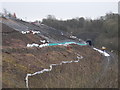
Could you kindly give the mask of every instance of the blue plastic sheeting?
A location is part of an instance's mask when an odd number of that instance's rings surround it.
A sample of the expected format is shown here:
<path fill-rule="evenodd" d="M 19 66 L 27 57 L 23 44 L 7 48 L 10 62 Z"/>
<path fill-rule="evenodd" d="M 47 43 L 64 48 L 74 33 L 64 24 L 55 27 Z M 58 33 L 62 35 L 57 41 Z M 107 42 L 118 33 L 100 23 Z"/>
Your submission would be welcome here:
<path fill-rule="evenodd" d="M 57 43 L 52 43 L 48 44 L 48 46 L 54 46 L 59 44 Z"/>
<path fill-rule="evenodd" d="M 76 43 L 78 45 L 84 46 L 88 44 L 86 44 Z"/>
<path fill-rule="evenodd" d="M 81 43 L 71 42 L 65 42 L 61 43 L 51 43 L 47 45 L 50 46 L 54 46 L 58 45 L 71 44 L 75 44 L 83 46 L 88 45 L 85 43 L 86 44 Z"/>

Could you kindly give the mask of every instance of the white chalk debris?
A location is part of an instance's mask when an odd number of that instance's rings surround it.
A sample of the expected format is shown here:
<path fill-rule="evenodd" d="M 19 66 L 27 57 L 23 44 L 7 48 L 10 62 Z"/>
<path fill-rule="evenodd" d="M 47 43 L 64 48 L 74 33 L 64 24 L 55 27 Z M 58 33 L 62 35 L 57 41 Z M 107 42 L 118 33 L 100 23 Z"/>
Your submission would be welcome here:
<path fill-rule="evenodd" d="M 78 38 L 75 36 L 70 36 L 70 38 L 74 39 Z"/>
<path fill-rule="evenodd" d="M 47 43 L 39 45 L 40 44 L 36 44 L 35 43 L 31 44 L 27 44 L 27 47 L 45 47 L 49 45 Z"/>
<path fill-rule="evenodd" d="M 53 66 L 56 66 L 69 63 L 75 62 L 76 63 L 80 61 L 80 59 L 84 58 L 80 55 L 78 53 L 77 56 L 77 60 L 71 61 L 62 61 L 61 63 L 57 64 L 50 64 L 49 68 L 50 67 L 49 69 L 44 69 L 40 71 L 36 72 L 32 74 L 27 74 L 25 79 L 26 81 L 26 87 L 29 88 L 28 80 L 29 76 L 33 76 L 39 74 L 46 72 L 48 72 L 52 70 Z"/>
<path fill-rule="evenodd" d="M 45 43 L 47 41 L 45 40 L 40 40 L 40 42 Z"/>
<path fill-rule="evenodd" d="M 39 44 L 38 44 L 32 43 L 34 44 L 27 44 L 27 47 L 39 47 Z"/>
<path fill-rule="evenodd" d="M 64 35 L 62 31 L 61 34 L 62 35 Z"/>
<path fill-rule="evenodd" d="M 33 34 L 39 34 L 41 32 L 39 31 L 32 31 Z"/>
<path fill-rule="evenodd" d="M 92 48 L 105 56 L 110 56 L 107 52 L 100 50 L 96 48 Z"/>
<path fill-rule="evenodd" d="M 22 34 L 29 34 L 30 33 L 35 34 L 39 34 L 41 32 L 39 31 L 35 31 L 31 30 L 33 31 L 21 31 Z"/>
<path fill-rule="evenodd" d="M 43 47 L 49 46 L 49 44 L 45 43 L 46 44 L 42 44 L 38 46 L 42 48 Z"/>

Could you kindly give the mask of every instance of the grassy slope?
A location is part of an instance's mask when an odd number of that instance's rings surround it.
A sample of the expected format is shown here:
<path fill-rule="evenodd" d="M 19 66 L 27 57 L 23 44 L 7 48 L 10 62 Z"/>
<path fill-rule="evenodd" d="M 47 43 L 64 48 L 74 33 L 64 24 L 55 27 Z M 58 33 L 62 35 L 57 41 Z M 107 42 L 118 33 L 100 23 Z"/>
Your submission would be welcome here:
<path fill-rule="evenodd" d="M 42 40 L 42 38 L 35 35 L 34 36 L 30 34 L 26 35 L 23 35 L 13 29 L 10 28 L 5 25 L 3 25 L 3 31 L 2 35 L 3 39 L 3 48 L 2 52 L 3 64 L 3 75 L 2 80 L 3 88 L 10 88 L 8 87 L 16 88 L 14 87 L 21 88 L 25 88 L 25 80 L 24 82 L 27 73 L 33 73 L 37 71 L 41 70 L 44 68 L 49 68 L 49 65 L 53 63 L 60 63 L 61 61 L 76 60 L 77 55 L 74 53 L 78 53 L 84 57 L 79 63 L 67 64 L 63 64 L 62 66 L 58 66 L 54 68 L 51 72 L 46 72 L 40 75 L 37 75 L 29 78 L 30 87 L 117 87 L 117 66 L 115 63 L 111 63 L 110 67 L 105 75 L 100 78 L 106 65 L 106 59 L 104 59 L 102 55 L 101 55 L 97 52 L 93 50 L 89 47 L 83 47 L 75 45 L 70 46 L 72 47 L 72 48 L 68 50 L 67 48 L 63 46 L 59 46 L 47 47 L 41 49 L 39 48 L 26 48 L 26 44 L 28 43 L 32 43 L 33 42 L 38 43 L 41 38 Z M 97 78 L 98 82 L 95 82 Z M 10 33 L 8 33 L 12 31 L 14 32 Z M 107 77 L 103 77 L 106 75 L 107 75 Z"/>
<path fill-rule="evenodd" d="M 105 66 L 104 65 L 105 61 L 101 55 L 97 52 L 90 49 L 92 48 L 87 47 L 83 47 L 75 45 L 71 45 L 72 48 L 68 50 L 63 46 L 46 47 L 41 49 L 36 48 L 28 49 L 29 48 L 22 50 L 24 51 L 19 51 L 19 49 L 16 49 L 15 52 L 7 49 L 3 54 L 3 87 L 16 87 L 20 88 L 25 87 L 25 82 L 24 80 L 27 73 L 32 73 L 36 71 L 42 70 L 44 68 L 49 68 L 49 64 L 55 63 L 59 63 L 64 60 L 68 61 L 69 60 L 75 60 L 77 59 L 75 53 L 78 53 L 84 57 L 85 58 L 81 59 L 79 63 L 65 64 L 64 64 L 61 66 L 54 67 L 54 69 L 50 72 L 46 72 L 40 75 L 37 75 L 29 78 L 29 83 L 30 87 L 40 87 L 44 88 L 51 87 L 51 88 L 58 87 L 72 87 L 70 88 L 77 87 L 81 88 L 84 87 L 111 87 L 111 83 L 113 86 L 113 87 L 117 87 L 117 79 L 116 74 L 115 75 L 111 73 L 116 73 L 118 72 L 114 71 L 109 71 L 107 76 L 104 80 L 100 78 L 101 81 L 102 80 L 101 84 L 100 82 L 95 83 L 96 79 L 99 79 Z M 111 68 L 115 65 L 113 63 L 113 65 Z"/>

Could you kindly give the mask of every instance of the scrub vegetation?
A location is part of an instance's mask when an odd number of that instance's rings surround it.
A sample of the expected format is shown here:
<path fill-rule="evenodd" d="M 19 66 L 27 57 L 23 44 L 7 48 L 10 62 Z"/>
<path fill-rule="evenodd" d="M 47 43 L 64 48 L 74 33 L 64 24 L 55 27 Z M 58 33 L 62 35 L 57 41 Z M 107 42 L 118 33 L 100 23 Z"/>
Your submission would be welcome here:
<path fill-rule="evenodd" d="M 58 64 L 62 61 L 70 61 L 77 60 L 77 54 L 81 55 L 83 58 L 77 63 L 70 63 L 64 64 L 60 66 L 53 66 L 53 70 L 50 72 L 45 72 L 41 74 L 29 77 L 29 87 L 32 88 L 118 88 L 118 57 L 115 53 L 107 52 L 111 55 L 108 57 L 106 57 L 101 54 L 93 49 L 92 47 L 87 45 L 83 46 L 72 44 L 68 46 L 60 45 L 62 46 L 55 46 L 41 47 L 43 48 L 37 47 L 27 47 L 27 43 L 33 44 L 31 43 L 36 43 L 40 45 L 43 44 L 40 40 L 45 40 L 50 41 L 49 43 L 55 42 L 72 41 L 73 41 L 81 43 L 84 41 L 78 41 L 70 38 L 71 34 L 65 33 L 65 31 L 70 33 L 72 30 L 73 34 L 71 35 L 75 35 L 80 38 L 84 39 L 91 38 L 95 35 L 94 41 L 96 43 L 98 42 L 106 46 L 110 39 L 113 43 L 117 43 L 116 38 L 117 32 L 117 28 L 114 28 L 117 23 L 115 20 L 117 20 L 116 16 L 118 15 L 114 14 L 110 15 L 106 16 L 106 18 L 95 20 L 86 20 L 83 18 L 76 19 L 65 21 L 61 21 L 54 19 L 44 19 L 42 23 L 44 23 L 39 26 L 16 18 L 2 18 L 1 16 L 0 20 L 4 22 L 3 24 L 2 22 L 2 30 L 0 30 L 2 34 L 2 87 L 5 88 L 26 88 L 25 78 L 28 73 L 33 73 L 45 69 L 49 68 L 50 63 L 51 64 Z M 22 34 L 21 31 L 26 29 L 38 31 L 40 31 L 40 34 Z M 113 44 L 109 44 L 108 48 L 116 50 L 116 46 L 114 46 Z M 110 20 L 108 16 L 113 16 Z M 99 46 L 100 45 L 95 44 L 95 46 Z M 63 35 L 61 35 L 61 32 L 63 32 Z M 56 23 L 58 26 L 55 27 Z M 113 45 L 113 48 L 110 46 L 111 45 Z M 61 26 L 58 28 L 59 24 Z M 105 30 L 109 32 L 106 33 Z M 92 35 L 92 36 L 89 37 L 89 35 Z M 115 31 L 111 30 L 115 29 Z M 94 33 L 90 34 L 90 32 Z M 53 29 L 56 28 L 58 29 Z M 109 33 L 112 32 L 114 33 Z"/>
<path fill-rule="evenodd" d="M 42 20 L 42 23 L 55 28 L 59 30 L 65 31 L 71 33 L 73 35 L 77 36 L 77 37 L 82 39 L 85 40 L 89 39 L 93 40 L 95 46 L 99 47 L 104 46 L 108 48 L 106 49 L 118 51 L 118 30 L 120 30 L 120 29 L 118 29 L 120 26 L 119 24 L 118 26 L 118 22 L 120 22 L 120 18 L 119 14 L 109 13 L 108 13 L 104 16 L 99 17 L 101 18 L 95 19 L 93 20 L 89 18 L 90 19 L 86 18 L 80 17 L 67 20 L 59 20 L 54 17 L 56 16 L 50 15 L 49 14 L 47 18 Z"/>

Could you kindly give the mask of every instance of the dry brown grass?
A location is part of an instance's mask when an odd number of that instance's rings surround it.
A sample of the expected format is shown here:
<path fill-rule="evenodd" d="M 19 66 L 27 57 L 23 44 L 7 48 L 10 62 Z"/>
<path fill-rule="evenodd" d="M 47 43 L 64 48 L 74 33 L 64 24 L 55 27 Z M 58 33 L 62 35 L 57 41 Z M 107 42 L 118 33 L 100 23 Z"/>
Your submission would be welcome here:
<path fill-rule="evenodd" d="M 89 47 L 84 47 L 76 45 L 71 45 L 72 48 L 71 49 L 67 49 L 67 48 L 63 46 L 59 46 L 47 47 L 41 49 L 39 48 L 24 48 L 23 50 L 15 48 L 12 50 L 10 50 L 14 48 L 8 49 L 6 49 L 4 50 L 10 53 L 3 52 L 3 87 L 13 87 L 24 88 L 25 86 L 25 82 L 24 80 L 27 73 L 34 73 L 34 72 L 42 70 L 44 68 L 49 68 L 49 65 L 53 63 L 59 63 L 62 61 L 74 60 L 78 59 L 75 57 L 78 56 L 74 53 L 77 53 L 83 56 L 84 58 L 79 61 L 81 62 L 78 63 L 64 64 L 61 66 L 55 66 L 51 72 L 44 72 L 44 73 L 40 75 L 36 75 L 31 77 L 29 77 L 29 86 L 32 88 L 77 88 L 81 88 L 104 87 L 117 87 L 117 83 L 115 83 L 115 79 L 117 82 L 117 76 L 116 78 L 117 73 L 115 64 L 111 64 L 111 66 L 107 69 L 106 74 L 101 77 L 103 71 L 106 63 L 106 59 L 104 59 L 102 55 L 101 55 L 97 52 L 93 50 Z M 98 81 L 96 84 L 96 80 L 98 79 Z M 111 70 L 112 67 L 112 72 Z"/>

